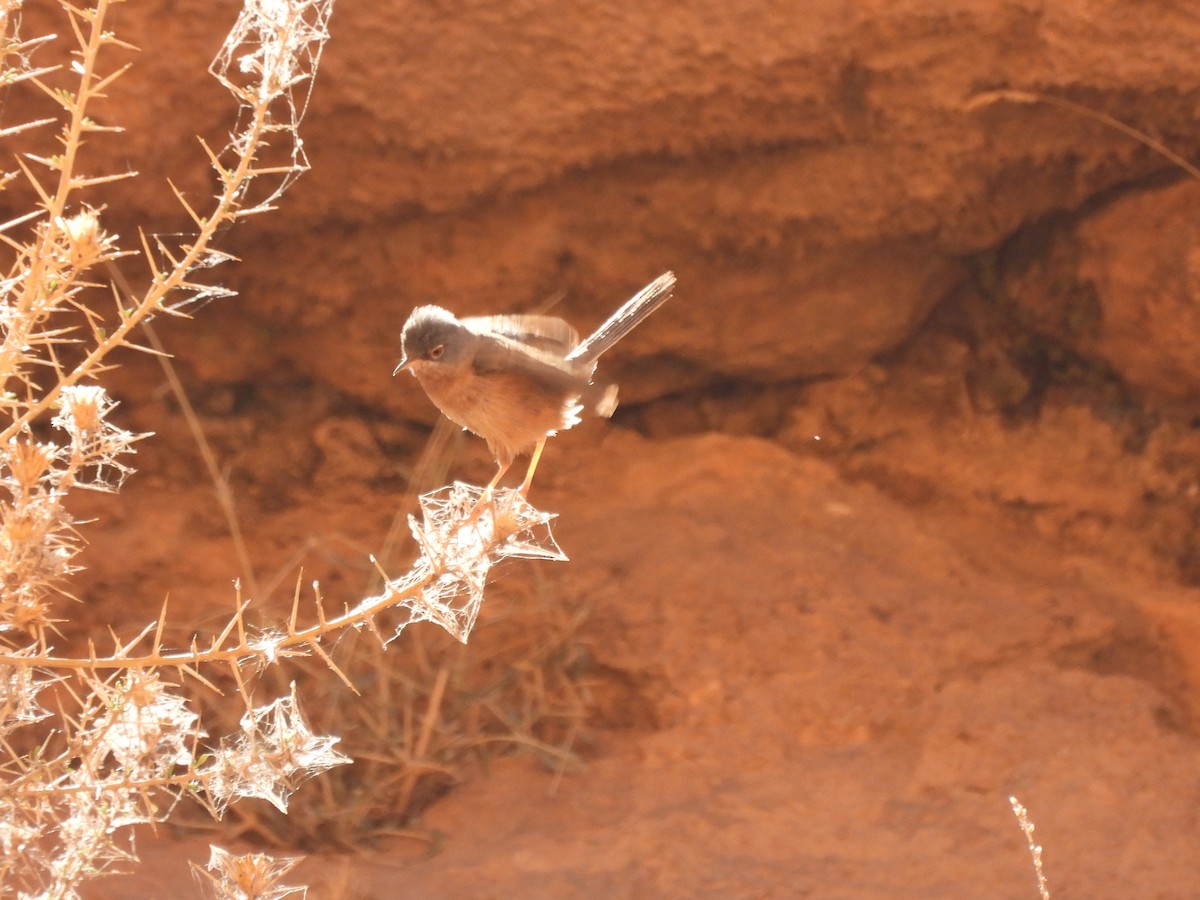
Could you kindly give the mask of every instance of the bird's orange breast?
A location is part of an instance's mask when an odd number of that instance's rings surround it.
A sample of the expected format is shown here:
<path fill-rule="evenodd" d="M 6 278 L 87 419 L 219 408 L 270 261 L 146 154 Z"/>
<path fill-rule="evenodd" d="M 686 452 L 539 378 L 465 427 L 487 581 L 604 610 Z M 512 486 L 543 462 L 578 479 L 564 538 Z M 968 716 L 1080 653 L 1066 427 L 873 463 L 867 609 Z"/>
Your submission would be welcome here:
<path fill-rule="evenodd" d="M 528 451 L 544 436 L 570 427 L 579 421 L 577 397 L 564 395 L 561 389 L 547 387 L 522 373 L 508 372 L 476 373 L 468 367 L 454 368 L 425 363 L 414 363 L 413 371 L 430 399 L 450 420 L 485 439 L 499 464 L 508 464 L 518 455 Z"/>

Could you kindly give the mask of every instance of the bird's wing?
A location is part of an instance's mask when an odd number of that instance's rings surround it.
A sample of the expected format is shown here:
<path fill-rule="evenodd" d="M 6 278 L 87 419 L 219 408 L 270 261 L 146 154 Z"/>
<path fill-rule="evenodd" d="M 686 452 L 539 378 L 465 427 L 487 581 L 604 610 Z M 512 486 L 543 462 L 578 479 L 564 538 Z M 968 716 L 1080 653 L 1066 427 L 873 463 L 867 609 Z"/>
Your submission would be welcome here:
<path fill-rule="evenodd" d="M 561 318 L 536 315 L 502 315 L 495 316 L 463 318 L 461 323 L 478 334 L 492 334 L 538 350 L 564 357 L 579 344 L 578 332 Z"/>
<path fill-rule="evenodd" d="M 475 373 L 479 375 L 512 374 L 523 375 L 545 385 L 571 393 L 581 394 L 586 392 L 589 384 L 592 367 L 586 364 L 568 363 L 558 353 L 544 351 L 533 346 L 492 333 L 483 336 L 478 345 L 473 365 Z"/>

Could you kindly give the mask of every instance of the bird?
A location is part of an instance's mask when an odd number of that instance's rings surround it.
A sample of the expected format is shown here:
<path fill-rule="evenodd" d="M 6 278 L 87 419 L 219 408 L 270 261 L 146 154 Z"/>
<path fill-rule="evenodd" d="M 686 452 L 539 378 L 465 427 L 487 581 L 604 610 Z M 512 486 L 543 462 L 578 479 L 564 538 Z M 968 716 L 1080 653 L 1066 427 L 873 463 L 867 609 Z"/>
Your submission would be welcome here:
<path fill-rule="evenodd" d="M 538 315 L 504 315 L 460 318 L 438 305 L 422 305 L 412 311 L 401 331 L 401 359 L 392 376 L 406 370 L 414 375 L 432 402 L 448 419 L 485 440 L 497 465 L 497 471 L 480 498 L 487 499 L 519 455 L 530 453 L 530 463 L 518 494 L 527 495 L 547 438 L 580 422 L 583 412 L 610 418 L 617 406 L 617 385 L 593 382 L 598 359 L 673 295 L 676 279 L 672 272 L 666 272 L 637 293 L 581 343 L 576 330 L 561 318 Z"/>

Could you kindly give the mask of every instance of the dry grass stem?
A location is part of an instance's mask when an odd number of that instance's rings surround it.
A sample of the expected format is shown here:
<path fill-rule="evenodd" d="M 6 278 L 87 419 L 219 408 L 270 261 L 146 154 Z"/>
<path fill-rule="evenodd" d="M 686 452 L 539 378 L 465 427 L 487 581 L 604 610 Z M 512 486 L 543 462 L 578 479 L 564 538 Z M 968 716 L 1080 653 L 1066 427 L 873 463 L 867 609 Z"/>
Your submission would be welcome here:
<path fill-rule="evenodd" d="M 1015 796 L 1010 796 L 1009 801 L 1013 812 L 1025 836 L 1031 860 L 1036 876 L 1040 900 L 1051 900 L 1048 884 L 1044 874 L 1042 856 L 1043 849 L 1035 839 L 1035 825 L 1029 818 L 1026 809 Z"/>

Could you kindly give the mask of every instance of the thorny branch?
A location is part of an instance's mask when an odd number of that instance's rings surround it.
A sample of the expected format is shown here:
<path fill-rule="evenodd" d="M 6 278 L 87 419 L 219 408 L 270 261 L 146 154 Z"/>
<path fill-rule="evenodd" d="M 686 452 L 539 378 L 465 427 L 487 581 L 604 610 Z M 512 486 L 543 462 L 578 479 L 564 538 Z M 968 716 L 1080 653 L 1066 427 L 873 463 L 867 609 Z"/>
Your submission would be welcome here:
<path fill-rule="evenodd" d="M 273 701 L 256 698 L 257 674 L 288 656 L 316 655 L 346 682 L 325 646 L 347 630 L 367 630 L 386 646 L 411 622 L 431 620 L 465 642 L 475 622 L 490 567 L 507 557 L 563 558 L 548 530 L 549 518 L 512 493 L 478 510 L 479 490 L 459 484 L 423 498 L 421 521 L 409 520 L 421 556 L 408 574 L 386 580 L 380 593 L 331 615 L 317 592 L 313 615 L 302 616 L 299 589 L 288 622 L 258 632 L 248 627 L 243 597 L 219 635 L 193 638 L 190 647 L 169 650 L 164 639 L 166 611 L 139 634 L 77 657 L 54 650 L 81 536 L 64 503 L 74 488 L 116 491 L 130 472 L 129 455 L 142 437 L 113 424 L 115 403 L 97 382 L 118 347 L 145 350 L 136 331 L 157 314 L 185 315 L 202 301 L 232 293 L 200 279 L 201 273 L 229 258 L 213 242 L 224 229 L 246 216 L 271 210 L 287 187 L 308 167 L 299 134 L 327 33 L 333 0 L 248 0 L 209 70 L 234 97 L 240 110 L 228 142 L 219 152 L 201 143 L 216 177 L 216 193 L 203 210 L 172 187 L 193 230 L 182 240 L 143 234 L 129 247 L 105 229 L 101 211 L 85 201 L 90 188 L 132 177 L 136 173 L 84 174 L 82 150 L 90 138 L 122 131 L 92 118 L 92 105 L 118 87 L 130 65 L 109 58 L 130 48 L 108 28 L 114 0 L 62 0 L 67 63 L 41 66 L 33 60 L 60 45 L 53 35 L 21 36 L 21 0 L 0 0 L 0 91 L 25 90 L 43 97 L 53 114 L 4 128 L 0 136 L 29 142 L 0 177 L 0 190 L 22 178 L 36 200 L 30 210 L 0 225 L 0 244 L 9 258 L 0 277 L 0 408 L 7 417 L 0 438 L 0 725 L 0 888 L 22 896 L 75 897 L 79 882 L 134 860 L 129 825 L 161 820 L 184 796 L 197 799 L 218 817 L 240 798 L 262 798 L 282 810 L 305 778 L 350 761 L 335 749 L 337 738 L 313 733 L 294 688 Z M 255 896 L 283 896 L 291 890 L 277 883 L 288 866 L 259 856 L 233 857 L 216 848 L 206 878 L 223 897 L 252 886 Z M 225 678 L 235 685 L 245 711 L 232 734 L 210 735 L 181 687 L 188 678 L 212 689 Z M 141 292 L 100 289 L 98 276 L 123 257 L 139 257 L 148 269 Z M 56 126 L 51 148 L 37 144 L 39 134 Z M 400 621 L 383 624 L 384 610 L 401 610 Z"/>
<path fill-rule="evenodd" d="M 197 276 L 228 257 L 212 243 L 221 231 L 245 216 L 271 210 L 288 185 L 308 167 L 299 133 L 327 32 L 333 0 L 248 0 L 209 70 L 236 99 L 240 111 L 229 141 L 219 152 L 201 143 L 216 176 L 217 194 L 203 212 L 174 190 L 194 230 L 182 240 L 142 234 L 131 250 L 103 228 L 101 212 L 81 199 L 90 187 L 131 177 L 136 173 L 81 175 L 81 150 L 89 136 L 122 130 L 94 122 L 88 109 L 128 72 L 128 64 L 109 68 L 109 53 L 129 48 L 106 28 L 110 9 L 121 0 L 60 0 L 73 44 L 68 65 L 36 66 L 33 56 L 55 48 L 55 36 L 21 37 L 20 0 L 0 0 L 0 91 L 22 86 L 47 97 L 56 114 L 5 128 L 0 136 L 33 141 L 42 129 L 58 125 L 54 153 L 30 146 L 16 158 L 16 170 L 0 174 L 0 189 L 22 177 L 37 199 L 32 210 L 0 225 L 0 244 L 12 257 L 0 282 L 0 409 L 8 418 L 0 437 L 0 606 L 0 892 L 32 897 L 75 897 L 79 882 L 135 861 L 129 826 L 162 820 L 181 799 L 191 796 L 218 818 L 238 799 L 259 798 L 286 812 L 290 796 L 305 779 L 351 760 L 334 749 L 338 739 L 311 731 L 294 684 L 284 697 L 264 701 L 255 696 L 259 673 L 289 657 L 315 655 L 354 690 L 325 647 L 350 630 L 367 630 L 385 647 L 413 622 L 431 620 L 465 643 L 475 623 L 490 568 L 506 558 L 563 559 L 549 531 L 549 519 L 511 491 L 480 507 L 480 489 L 458 484 L 421 498 L 422 519 L 409 518 L 420 556 L 408 574 L 385 579 L 381 592 L 333 615 L 326 610 L 316 584 L 314 612 L 302 616 L 299 585 L 287 623 L 255 631 L 246 622 L 250 601 L 237 594 L 234 612 L 220 633 L 171 650 L 164 638 L 167 608 L 140 632 L 101 654 L 91 640 L 84 656 L 55 653 L 63 620 L 53 617 L 66 597 L 81 538 L 64 502 L 75 488 L 116 491 L 132 471 L 127 460 L 140 436 L 113 423 L 116 404 L 97 382 L 117 347 L 150 350 L 137 342 L 137 329 L 157 314 L 184 315 L 200 301 L 232 293 Z M 291 865 L 257 854 L 235 857 L 215 847 L 204 880 L 221 896 L 283 897 L 294 890 L 278 882 Z M 219 693 L 218 683 L 233 683 L 245 711 L 232 734 L 211 735 L 181 688 L 188 678 Z M 139 293 L 113 289 L 109 313 L 92 300 L 102 273 L 129 255 L 144 260 L 148 285 Z"/>

